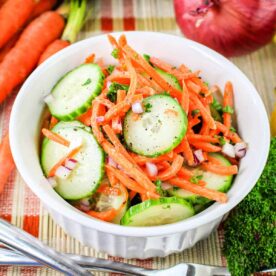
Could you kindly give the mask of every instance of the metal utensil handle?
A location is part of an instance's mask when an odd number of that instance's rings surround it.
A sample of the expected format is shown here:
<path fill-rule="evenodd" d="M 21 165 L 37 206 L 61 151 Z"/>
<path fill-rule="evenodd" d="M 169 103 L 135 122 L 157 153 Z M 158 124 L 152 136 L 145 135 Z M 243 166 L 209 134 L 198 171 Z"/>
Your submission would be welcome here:
<path fill-rule="evenodd" d="M 68 275 L 72 275 L 73 276 L 77 275 L 84 276 L 90 276 L 94 274 L 92 274 L 80 266 L 75 262 L 69 258 L 57 252 L 51 248 L 43 244 L 43 243 L 26 232 L 10 224 L 4 220 L 0 218 L 0 242 L 13 249 L 17 251 L 21 252 L 25 255 L 45 265 Z"/>

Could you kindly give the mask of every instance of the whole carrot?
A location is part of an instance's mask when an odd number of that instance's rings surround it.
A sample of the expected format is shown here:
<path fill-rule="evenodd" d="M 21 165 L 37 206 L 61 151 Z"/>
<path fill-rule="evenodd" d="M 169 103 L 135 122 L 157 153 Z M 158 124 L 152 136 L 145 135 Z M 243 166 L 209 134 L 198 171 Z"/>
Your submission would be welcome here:
<path fill-rule="evenodd" d="M 37 18 L 26 27 L 15 46 L 12 49 L 5 57 L 3 61 L 0 65 L 0 104 L 4 100 L 15 87 L 23 81 L 34 68 L 43 52 L 50 43 L 59 37 L 64 27 L 64 20 L 57 12 L 48 11 Z"/>
<path fill-rule="evenodd" d="M 22 27 L 29 18 L 35 6 L 35 1 L 33 0 L 9 0 L 4 3 L 0 10 L 0 48 Z"/>
<path fill-rule="evenodd" d="M 7 133 L 2 140 L 0 146 L 0 160 L 1 164 L 0 177 L 0 193 L 2 192 L 7 181 L 11 173 L 15 166 L 11 152 L 9 141 L 9 136 Z"/>
<path fill-rule="evenodd" d="M 57 0 L 40 0 L 35 6 L 35 7 L 31 15 L 30 19 L 33 19 L 45 12 L 52 9 L 55 5 L 57 2 Z"/>

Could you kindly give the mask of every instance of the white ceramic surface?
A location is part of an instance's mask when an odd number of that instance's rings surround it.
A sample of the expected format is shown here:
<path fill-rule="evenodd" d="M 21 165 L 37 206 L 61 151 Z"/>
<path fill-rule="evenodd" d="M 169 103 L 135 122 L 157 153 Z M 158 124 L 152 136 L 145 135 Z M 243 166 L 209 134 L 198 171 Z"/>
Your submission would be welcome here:
<path fill-rule="evenodd" d="M 127 258 L 145 258 L 159 256 L 165 256 L 174 252 L 178 252 L 192 246 L 198 241 L 206 237 L 218 226 L 224 215 L 242 200 L 253 187 L 261 173 L 267 158 L 270 136 L 267 115 L 263 104 L 255 88 L 242 72 L 228 60 L 215 52 L 197 43 L 178 37 L 159 33 L 145 32 L 127 32 L 128 43 L 141 53 L 146 53 L 160 58 L 172 64 L 178 65 L 182 63 L 187 65 L 193 70 L 202 70 L 202 76 L 211 84 L 217 84 L 222 87 L 228 79 L 233 82 L 235 90 L 235 105 L 240 136 L 248 143 L 249 147 L 246 157 L 242 160 L 239 172 L 231 189 L 228 193 L 229 201 L 225 204 L 216 203 L 204 211 L 189 219 L 173 224 L 155 227 L 124 227 L 96 220 L 82 213 L 68 204 L 51 188 L 43 175 L 39 161 L 38 137 L 40 130 L 41 116 L 44 106 L 43 98 L 48 94 L 55 83 L 63 74 L 83 62 L 87 56 L 93 52 L 98 57 L 104 57 L 107 63 L 114 63 L 110 54 L 112 49 L 105 35 L 90 38 L 75 44 L 56 54 L 33 72 L 22 87 L 16 100 L 12 111 L 10 127 L 10 138 L 13 155 L 18 169 L 27 184 L 40 199 L 52 215 L 55 221 L 62 226 L 65 231 L 87 245 L 115 256 L 121 256 Z M 119 33 L 114 34 L 118 37 Z"/>

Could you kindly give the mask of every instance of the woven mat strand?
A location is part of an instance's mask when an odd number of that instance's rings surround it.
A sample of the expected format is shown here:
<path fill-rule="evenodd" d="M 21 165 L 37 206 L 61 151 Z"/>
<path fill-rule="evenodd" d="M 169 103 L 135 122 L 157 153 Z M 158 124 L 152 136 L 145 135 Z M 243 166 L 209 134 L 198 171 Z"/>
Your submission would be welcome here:
<path fill-rule="evenodd" d="M 172 1 L 168 0 L 103 0 L 93 1 L 94 8 L 88 21 L 79 37 L 81 39 L 97 35 L 104 32 L 134 30 L 146 30 L 162 32 L 181 35 L 175 21 Z M 13 224 L 24 229 L 40 239 L 50 246 L 61 252 L 89 255 L 94 257 L 109 258 L 106 254 L 100 253 L 82 245 L 73 238 L 65 234 L 59 226 L 55 224 L 47 212 L 41 205 L 39 200 L 28 188 L 18 173 L 14 171 L 7 184 L 4 191 L 0 196 L 0 214 Z M 269 113 L 272 110 L 274 98 L 272 91 L 276 84 L 276 46 L 271 44 L 257 52 L 240 58 L 231 59 L 249 78 L 254 83 L 262 98 Z M 147 260 L 124 260 L 120 258 L 115 259 L 150 268 L 165 268 L 183 262 L 192 262 L 204 264 L 221 265 L 225 265 L 226 263 L 221 250 L 223 242 L 223 228 L 215 232 L 207 239 L 200 242 L 191 249 L 186 250 L 180 254 L 173 254 L 165 258 L 155 258 Z M 61 275 L 52 270 L 43 268 L 22 268 L 2 267 L 0 270 L 0 275 L 27 275 L 32 276 L 41 275 Z M 16 95 L 16 91 L 0 108 L 0 134 L 7 130 L 11 108 Z M 105 273 L 96 273 L 96 275 L 109 275 Z"/>

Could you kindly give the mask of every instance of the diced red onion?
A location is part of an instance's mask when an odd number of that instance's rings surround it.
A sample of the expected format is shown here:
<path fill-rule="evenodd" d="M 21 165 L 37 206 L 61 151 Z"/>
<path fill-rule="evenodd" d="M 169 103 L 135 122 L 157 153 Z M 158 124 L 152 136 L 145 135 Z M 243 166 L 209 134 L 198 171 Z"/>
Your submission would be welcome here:
<path fill-rule="evenodd" d="M 168 190 L 172 188 L 173 186 L 167 183 L 163 183 L 162 182 L 161 187 L 163 190 Z"/>
<path fill-rule="evenodd" d="M 235 150 L 233 145 L 229 143 L 225 143 L 222 148 L 222 153 L 223 153 L 228 156 L 232 158 L 235 158 Z"/>
<path fill-rule="evenodd" d="M 44 98 L 44 102 L 47 104 L 51 104 L 49 103 L 53 102 L 54 98 L 55 97 L 51 94 L 50 94 L 48 95 Z"/>
<path fill-rule="evenodd" d="M 99 123 L 104 122 L 104 116 L 100 116 L 96 117 L 96 122 Z"/>
<path fill-rule="evenodd" d="M 148 174 L 152 177 L 157 176 L 158 172 L 158 168 L 157 167 L 154 163 L 148 162 L 146 162 L 146 167 Z"/>
<path fill-rule="evenodd" d="M 72 171 L 64 166 L 60 166 L 56 171 L 55 176 L 56 176 L 62 179 L 67 179 L 71 172 Z"/>
<path fill-rule="evenodd" d="M 65 163 L 65 167 L 71 170 L 73 170 L 76 166 L 78 162 L 77 160 L 70 158 L 71 159 L 66 159 Z"/>
<path fill-rule="evenodd" d="M 57 183 L 55 177 L 48 177 L 47 179 L 49 183 L 51 186 L 51 187 L 55 188 L 53 187 L 56 187 Z"/>
<path fill-rule="evenodd" d="M 246 143 L 242 142 L 238 143 L 236 143 L 234 147 L 234 149 L 236 157 L 241 158 L 242 158 L 246 155 L 247 147 Z"/>
<path fill-rule="evenodd" d="M 84 198 L 80 200 L 80 203 L 81 205 L 90 206 L 90 203 L 89 198 Z"/>
<path fill-rule="evenodd" d="M 117 164 L 110 156 L 108 156 L 108 160 L 106 161 L 108 161 L 108 165 L 109 165 L 113 167 L 117 168 L 118 165 Z"/>
<path fill-rule="evenodd" d="M 133 104 L 132 105 L 132 112 L 138 114 L 140 114 L 144 112 L 142 105 L 140 101 L 138 101 Z"/>
<path fill-rule="evenodd" d="M 109 89 L 112 83 L 111 81 L 107 81 L 106 85 L 107 89 Z"/>
<path fill-rule="evenodd" d="M 115 129 L 116 129 L 121 131 L 122 129 L 122 125 L 121 120 L 112 120 L 112 128 Z"/>
<path fill-rule="evenodd" d="M 204 160 L 204 158 L 203 153 L 201 149 L 197 149 L 199 150 L 196 150 L 193 152 L 196 165 L 197 164 L 199 164 L 203 162 Z"/>
<path fill-rule="evenodd" d="M 73 140 L 70 142 L 69 150 L 70 148 L 70 150 L 80 147 L 82 145 L 83 141 L 82 137 L 79 136 L 77 137 Z"/>
<path fill-rule="evenodd" d="M 79 208 L 83 211 L 86 212 L 90 211 L 91 209 L 91 207 L 83 204 L 80 204 Z"/>

